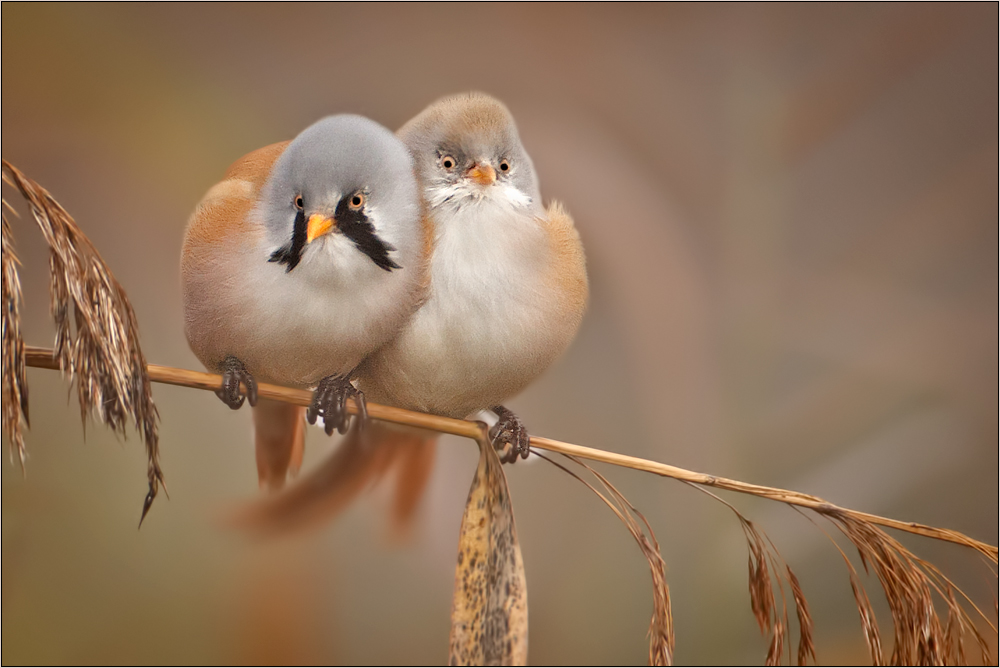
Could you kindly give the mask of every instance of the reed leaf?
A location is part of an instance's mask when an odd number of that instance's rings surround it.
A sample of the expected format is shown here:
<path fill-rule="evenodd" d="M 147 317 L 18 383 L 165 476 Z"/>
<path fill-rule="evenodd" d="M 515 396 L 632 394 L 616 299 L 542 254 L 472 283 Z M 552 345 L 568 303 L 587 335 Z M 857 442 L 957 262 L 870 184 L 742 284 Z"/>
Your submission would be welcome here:
<path fill-rule="evenodd" d="M 523 562 L 517 536 L 506 478 L 497 454 L 486 438 L 480 440 L 480 459 L 471 487 L 462 521 L 459 542 L 449 644 L 449 666 L 496 665 L 527 665 L 528 622 L 527 593 Z"/>

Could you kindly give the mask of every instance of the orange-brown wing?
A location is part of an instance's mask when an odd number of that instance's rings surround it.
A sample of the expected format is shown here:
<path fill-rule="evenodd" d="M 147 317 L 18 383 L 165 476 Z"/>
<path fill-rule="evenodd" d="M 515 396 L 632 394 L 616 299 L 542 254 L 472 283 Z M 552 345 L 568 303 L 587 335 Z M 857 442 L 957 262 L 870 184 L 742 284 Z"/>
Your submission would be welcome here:
<path fill-rule="evenodd" d="M 192 350 L 207 368 L 216 371 L 220 361 L 218 347 L 218 328 L 212 324 L 219 315 L 218 288 L 232 272 L 232 260 L 246 244 L 254 241 L 250 235 L 261 232 L 249 225 L 249 214 L 256 203 L 260 189 L 266 181 L 274 162 L 289 143 L 284 142 L 268 146 L 248 154 L 231 165 L 224 180 L 212 187 L 197 206 L 188 223 L 182 248 L 181 269 L 185 314 L 185 332 Z"/>
<path fill-rule="evenodd" d="M 552 202 L 548 208 L 543 223 L 547 231 L 552 257 L 547 278 L 548 283 L 555 293 L 561 296 L 558 307 L 561 311 L 553 319 L 571 324 L 574 332 L 579 325 L 587 305 L 589 290 L 584 251 L 579 235 L 570 216 L 559 202 Z"/>
<path fill-rule="evenodd" d="M 227 240 L 246 228 L 248 214 L 256 202 L 260 189 L 266 181 L 274 163 L 288 145 L 288 141 L 270 145 L 252 152 L 235 161 L 228 169 L 223 180 L 211 188 L 198 205 L 188 224 L 185 236 L 182 258 L 182 270 L 185 262 L 199 262 L 211 255 L 209 249 L 225 244 Z"/>
<path fill-rule="evenodd" d="M 224 179 L 240 179 L 252 182 L 259 188 L 264 184 L 274 163 L 287 147 L 291 141 L 285 141 L 272 144 L 253 151 L 240 158 L 230 165 L 225 174 Z"/>

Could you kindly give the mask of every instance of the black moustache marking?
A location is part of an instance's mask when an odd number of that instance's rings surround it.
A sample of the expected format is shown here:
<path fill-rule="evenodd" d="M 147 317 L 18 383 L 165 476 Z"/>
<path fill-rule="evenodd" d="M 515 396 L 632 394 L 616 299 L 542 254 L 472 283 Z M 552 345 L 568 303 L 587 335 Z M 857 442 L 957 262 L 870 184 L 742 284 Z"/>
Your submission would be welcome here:
<path fill-rule="evenodd" d="M 304 210 L 297 211 L 293 227 L 292 239 L 285 245 L 273 252 L 269 259 L 270 262 L 276 262 L 287 265 L 286 269 L 286 273 L 295 268 L 300 261 L 306 243 L 307 235 L 306 222 Z"/>
<path fill-rule="evenodd" d="M 383 241 L 375 234 L 374 227 L 362 210 L 353 209 L 348 205 L 351 195 L 342 199 L 338 204 L 335 215 L 337 229 L 353 242 L 358 249 L 367 256 L 379 267 L 387 271 L 403 268 L 388 257 L 388 252 L 396 250 L 392 245 Z M 301 260 L 305 248 L 307 236 L 306 222 L 304 210 L 300 210 L 296 213 L 291 241 L 270 254 L 269 261 L 287 265 L 286 273 L 295 268 Z"/>
<path fill-rule="evenodd" d="M 350 208 L 349 203 L 352 196 L 347 196 L 339 202 L 336 211 L 337 229 L 353 242 L 358 249 L 372 260 L 377 266 L 386 271 L 403 268 L 388 257 L 388 252 L 396 250 L 393 246 L 380 239 L 375 233 L 374 227 L 362 210 Z"/>

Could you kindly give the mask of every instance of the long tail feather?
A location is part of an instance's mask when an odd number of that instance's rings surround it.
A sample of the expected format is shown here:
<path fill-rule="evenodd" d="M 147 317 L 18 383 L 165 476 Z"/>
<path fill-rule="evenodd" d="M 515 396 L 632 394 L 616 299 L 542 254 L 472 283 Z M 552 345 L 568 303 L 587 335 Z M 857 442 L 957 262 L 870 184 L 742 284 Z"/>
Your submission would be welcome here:
<path fill-rule="evenodd" d="M 362 430 L 354 419 L 350 429 L 332 455 L 317 468 L 282 492 L 261 499 L 240 510 L 234 518 L 237 525 L 258 533 L 278 533 L 315 526 L 329 520 L 348 505 L 360 492 L 378 482 L 394 469 L 396 488 L 392 512 L 393 528 L 403 532 L 413 516 L 432 469 L 437 433 L 409 428 L 402 428 L 375 421 L 369 422 Z"/>
<path fill-rule="evenodd" d="M 277 490 L 283 487 L 288 473 L 296 474 L 300 468 L 304 451 L 305 427 L 305 409 L 289 404 L 260 399 L 253 410 L 254 435 L 258 473 L 260 486 L 271 490 Z"/>
<path fill-rule="evenodd" d="M 433 468 L 435 448 L 438 435 L 421 431 L 402 433 L 396 437 L 397 459 L 397 469 L 396 486 L 391 516 L 392 527 L 396 534 L 402 536 L 412 524 L 413 518 Z"/>

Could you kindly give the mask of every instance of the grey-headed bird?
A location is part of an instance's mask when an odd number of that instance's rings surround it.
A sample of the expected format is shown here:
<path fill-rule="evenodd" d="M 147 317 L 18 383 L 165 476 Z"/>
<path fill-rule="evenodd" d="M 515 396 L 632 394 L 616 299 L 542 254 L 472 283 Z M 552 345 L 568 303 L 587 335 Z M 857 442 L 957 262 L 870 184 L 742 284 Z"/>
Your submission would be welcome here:
<path fill-rule="evenodd" d="M 256 398 L 256 381 L 317 390 L 307 416 L 311 422 L 322 416 L 327 433 L 347 429 L 346 397 L 353 397 L 363 406 L 364 399 L 350 382 L 356 368 L 365 357 L 396 335 L 425 295 L 428 230 L 410 155 L 401 141 L 380 124 L 356 115 L 335 115 L 319 121 L 290 141 L 267 146 L 238 159 L 196 207 L 185 234 L 181 264 L 186 336 L 193 351 L 208 369 L 224 374 L 219 396 L 234 410 L 243 404 L 242 381 L 253 409 L 257 463 L 261 485 L 277 489 L 301 463 L 304 434 L 303 408 Z"/>

